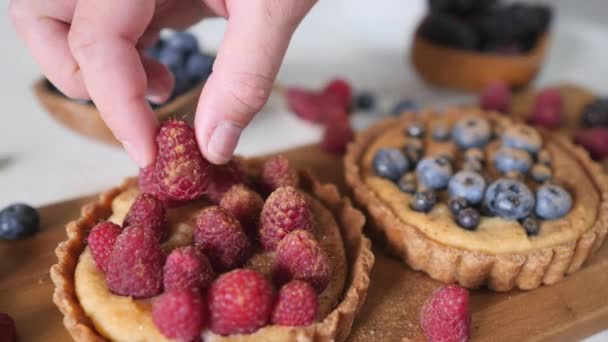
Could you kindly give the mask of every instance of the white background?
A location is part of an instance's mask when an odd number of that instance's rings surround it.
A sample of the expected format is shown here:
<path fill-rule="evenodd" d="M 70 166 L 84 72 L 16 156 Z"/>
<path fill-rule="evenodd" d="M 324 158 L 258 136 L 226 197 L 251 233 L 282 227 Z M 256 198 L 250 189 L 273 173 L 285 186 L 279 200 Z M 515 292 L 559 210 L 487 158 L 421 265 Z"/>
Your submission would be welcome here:
<path fill-rule="evenodd" d="M 0 18 L 0 39 L 2 46 L 0 57 L 0 94 L 2 118 L 0 125 L 0 208 L 17 201 L 41 205 L 96 192 L 118 183 L 123 177 L 136 173 L 136 167 L 121 149 L 88 140 L 65 129 L 53 121 L 37 102 L 30 90 L 31 84 L 39 75 L 39 71 L 22 42 L 16 36 L 7 17 L 3 14 Z M 462 101 L 472 97 L 431 88 L 418 79 L 407 60 L 412 31 L 425 11 L 424 1 L 402 0 L 321 0 L 304 21 L 294 36 L 278 79 L 283 84 L 319 87 L 334 76 L 343 76 L 350 80 L 356 88 L 369 90 L 379 95 L 382 108 L 388 108 L 398 98 L 413 98 L 426 105 L 443 105 Z M 557 6 L 557 18 L 553 31 L 553 44 L 542 73 L 536 82 L 539 86 L 568 81 L 583 85 L 601 94 L 608 95 L 608 27 L 605 19 L 608 14 L 606 2 L 601 0 L 573 1 L 546 1 Z M 245 131 L 237 151 L 245 155 L 254 155 L 317 141 L 321 133 L 320 128 L 302 122 L 287 112 L 284 101 L 274 94 L 267 105 Z M 225 25 L 222 20 L 210 20 L 193 27 L 205 49 L 213 52 L 220 43 Z M 359 113 L 354 116 L 355 127 L 362 128 L 381 116 Z M 589 340 L 597 341 L 608 340 L 608 332 Z"/>

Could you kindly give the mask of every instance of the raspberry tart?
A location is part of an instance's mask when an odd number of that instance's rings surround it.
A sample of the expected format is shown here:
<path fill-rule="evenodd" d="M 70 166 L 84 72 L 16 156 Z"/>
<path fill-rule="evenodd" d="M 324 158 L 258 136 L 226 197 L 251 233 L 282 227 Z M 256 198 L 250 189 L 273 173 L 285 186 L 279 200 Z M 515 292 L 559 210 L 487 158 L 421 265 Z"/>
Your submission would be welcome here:
<path fill-rule="evenodd" d="M 385 238 L 390 248 L 415 270 L 422 270 L 433 278 L 447 283 L 456 282 L 465 287 L 474 288 L 484 285 L 495 291 L 505 291 L 515 288 L 530 290 L 544 284 L 552 284 L 577 271 L 604 241 L 608 226 L 608 183 L 599 166 L 593 162 L 585 151 L 558 135 L 513 122 L 495 112 L 486 112 L 476 109 L 449 109 L 441 112 L 423 111 L 385 120 L 359 134 L 348 150 L 345 160 L 346 181 L 353 191 L 355 199 L 368 211 L 378 233 Z"/>
<path fill-rule="evenodd" d="M 369 283 L 369 273 L 374 260 L 369 240 L 362 235 L 364 216 L 339 194 L 335 186 L 319 183 L 307 172 L 296 172 L 284 156 L 267 159 L 236 159 L 224 166 L 210 165 L 198 151 L 192 129 L 182 121 L 170 121 L 163 124 L 157 138 L 159 154 L 154 165 L 141 171 L 139 178 L 128 179 L 120 186 L 102 194 L 97 201 L 84 207 L 80 219 L 67 224 L 68 239 L 57 246 L 58 263 L 52 267 L 51 274 L 56 287 L 53 300 L 64 315 L 64 325 L 76 341 L 256 341 L 260 340 L 289 341 L 344 340 L 349 334 L 354 318 L 365 299 Z"/>

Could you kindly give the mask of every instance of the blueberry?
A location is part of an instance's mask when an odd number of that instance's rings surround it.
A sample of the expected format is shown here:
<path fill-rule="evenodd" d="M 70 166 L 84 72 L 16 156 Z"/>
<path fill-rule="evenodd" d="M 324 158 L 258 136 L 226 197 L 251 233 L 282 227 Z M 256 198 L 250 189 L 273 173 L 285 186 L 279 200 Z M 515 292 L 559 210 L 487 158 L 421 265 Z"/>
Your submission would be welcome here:
<path fill-rule="evenodd" d="M 445 156 L 433 156 L 429 157 L 426 157 L 419 162 L 416 168 L 416 172 L 419 182 L 426 187 L 433 189 L 441 189 L 446 187 L 452 175 L 452 167 L 450 162 Z"/>
<path fill-rule="evenodd" d="M 462 169 L 466 171 L 470 171 L 479 173 L 483 171 L 483 164 L 481 161 L 477 160 L 468 160 L 463 163 Z"/>
<path fill-rule="evenodd" d="M 428 190 L 426 191 L 421 191 L 416 193 L 412 199 L 410 206 L 414 211 L 423 212 L 427 213 L 432 210 L 436 202 L 436 194 L 432 191 Z"/>
<path fill-rule="evenodd" d="M 0 211 L 0 238 L 12 240 L 23 238 L 30 236 L 37 232 L 39 228 L 40 219 L 37 210 L 26 204 L 13 204 Z"/>
<path fill-rule="evenodd" d="M 557 219 L 567 214 L 570 210 L 572 206 L 572 199 L 570 193 L 560 186 L 553 184 L 546 184 L 538 188 L 536 194 L 536 207 L 535 211 L 538 216 L 544 219 Z"/>
<path fill-rule="evenodd" d="M 526 217 L 534 210 L 535 202 L 534 194 L 530 190 L 525 184 L 519 181 L 505 178 L 500 178 L 489 185 L 485 192 L 484 205 L 495 215 L 508 219 L 520 219 Z"/>
<path fill-rule="evenodd" d="M 214 60 L 212 56 L 206 55 L 196 52 L 189 55 L 185 63 L 185 71 L 187 75 L 189 81 L 193 84 L 198 83 L 204 79 L 208 78 L 211 73 Z"/>
<path fill-rule="evenodd" d="M 479 148 L 469 148 L 471 149 L 467 149 L 464 153 L 464 160 L 467 161 L 478 161 L 483 162 L 485 158 L 485 155 L 483 150 Z"/>
<path fill-rule="evenodd" d="M 410 167 L 412 168 L 419 162 L 423 155 L 424 151 L 423 144 L 420 139 L 414 139 L 410 138 L 406 143 L 403 150 L 404 150 L 405 155 L 410 163 Z"/>
<path fill-rule="evenodd" d="M 361 91 L 357 96 L 355 102 L 356 108 L 357 108 L 364 111 L 368 111 L 373 109 L 376 103 L 376 99 L 372 93 L 364 91 Z"/>
<path fill-rule="evenodd" d="M 549 151 L 545 149 L 542 149 L 537 153 L 536 158 L 539 164 L 540 163 L 549 166 L 551 165 L 551 156 Z"/>
<path fill-rule="evenodd" d="M 530 172 L 533 180 L 539 183 L 543 183 L 551 179 L 552 175 L 552 171 L 551 170 L 547 165 L 543 164 L 535 164 L 532 168 Z"/>
<path fill-rule="evenodd" d="M 532 217 L 525 217 L 521 222 L 521 224 L 525 231 L 528 236 L 533 236 L 538 235 L 540 228 L 540 226 L 539 221 Z"/>
<path fill-rule="evenodd" d="M 510 171 L 517 171 L 522 173 L 526 173 L 530 168 L 532 164 L 532 159 L 528 152 L 524 150 L 517 149 L 506 147 L 501 147 L 496 153 L 494 157 L 494 164 L 497 169 L 501 172 L 506 173 Z"/>
<path fill-rule="evenodd" d="M 470 171 L 460 171 L 451 178 L 448 185 L 448 193 L 450 198 L 454 198 L 461 197 L 466 199 L 471 204 L 478 204 L 483 199 L 486 183 L 483 177 L 478 173 Z"/>
<path fill-rule="evenodd" d="M 467 230 L 473 230 L 479 225 L 480 219 L 480 215 L 478 211 L 473 208 L 469 207 L 463 209 L 459 211 L 456 217 L 456 221 L 458 225 Z"/>
<path fill-rule="evenodd" d="M 174 77 L 175 83 L 173 92 L 171 97 L 175 97 L 180 95 L 187 91 L 191 86 L 187 73 L 182 65 L 177 65 L 175 66 L 170 66 L 169 69 Z"/>
<path fill-rule="evenodd" d="M 391 112 L 394 115 L 400 115 L 405 112 L 415 112 L 419 110 L 420 108 L 418 104 L 414 101 L 409 99 L 405 99 L 405 100 L 400 101 L 395 104 Z"/>
<path fill-rule="evenodd" d="M 460 148 L 464 149 L 476 147 L 482 147 L 487 144 L 491 137 L 492 133 L 491 127 L 488 121 L 478 116 L 471 115 L 463 118 L 456 122 L 452 131 L 452 138 Z"/>
<path fill-rule="evenodd" d="M 161 39 L 159 39 L 153 46 L 146 49 L 145 51 L 148 56 L 153 59 L 158 60 L 160 56 L 160 54 L 164 47 L 165 42 Z"/>
<path fill-rule="evenodd" d="M 448 207 L 452 213 L 453 215 L 457 215 L 460 211 L 470 206 L 467 200 L 463 197 L 453 197 L 455 198 L 451 198 L 448 202 Z"/>
<path fill-rule="evenodd" d="M 373 159 L 373 166 L 375 171 L 378 176 L 389 179 L 393 181 L 398 181 L 405 172 L 407 172 L 409 165 L 409 161 L 399 149 L 395 148 L 383 148 L 377 151 Z"/>
<path fill-rule="evenodd" d="M 174 48 L 166 47 L 159 54 L 158 61 L 168 67 L 168 68 L 183 67 L 185 56 L 182 51 Z"/>
<path fill-rule="evenodd" d="M 188 32 L 178 31 L 173 34 L 169 36 L 166 42 L 167 48 L 176 49 L 186 53 L 191 53 L 199 51 L 198 41 L 194 35 Z"/>
<path fill-rule="evenodd" d="M 420 122 L 412 122 L 407 126 L 405 131 L 408 136 L 416 138 L 420 138 L 424 136 L 425 131 L 424 124 Z"/>
<path fill-rule="evenodd" d="M 517 125 L 513 125 L 509 127 L 503 132 L 501 140 L 503 146 L 527 151 L 533 154 L 537 153 L 540 149 L 542 145 L 542 139 L 537 130 L 529 126 L 521 124 Z"/>
<path fill-rule="evenodd" d="M 430 13 L 423 22 L 420 28 L 420 34 L 425 38 L 432 42 L 443 46 L 466 49 L 474 49 L 478 43 L 478 36 L 474 29 L 466 22 L 453 17 L 452 16 L 439 13 Z"/>
<path fill-rule="evenodd" d="M 400 190 L 406 193 L 413 194 L 415 193 L 417 189 L 416 178 L 414 173 L 406 173 L 399 179 L 398 184 Z"/>
<path fill-rule="evenodd" d="M 431 133 L 433 140 L 440 141 L 447 141 L 450 139 L 450 135 L 451 133 L 450 128 L 447 124 L 443 123 L 439 123 L 434 125 L 433 126 L 431 132 Z"/>
<path fill-rule="evenodd" d="M 583 125 L 592 127 L 599 126 L 608 126 L 608 98 L 599 98 L 588 104 L 583 108 L 582 121 Z"/>

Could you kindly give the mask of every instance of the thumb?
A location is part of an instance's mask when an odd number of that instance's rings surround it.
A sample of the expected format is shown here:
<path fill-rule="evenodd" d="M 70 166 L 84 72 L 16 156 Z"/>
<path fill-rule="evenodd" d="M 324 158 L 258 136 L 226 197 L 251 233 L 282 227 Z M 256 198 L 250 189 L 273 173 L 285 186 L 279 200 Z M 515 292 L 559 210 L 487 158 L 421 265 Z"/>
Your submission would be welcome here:
<path fill-rule="evenodd" d="M 263 1 L 229 2 L 229 21 L 223 42 L 219 49 L 212 73 L 202 91 L 196 113 L 195 126 L 199 147 L 207 159 L 216 164 L 223 164 L 230 160 L 243 130 L 268 99 L 276 76 L 294 30 L 304 16 L 312 6 L 314 1 L 289 0 L 291 1 Z"/>

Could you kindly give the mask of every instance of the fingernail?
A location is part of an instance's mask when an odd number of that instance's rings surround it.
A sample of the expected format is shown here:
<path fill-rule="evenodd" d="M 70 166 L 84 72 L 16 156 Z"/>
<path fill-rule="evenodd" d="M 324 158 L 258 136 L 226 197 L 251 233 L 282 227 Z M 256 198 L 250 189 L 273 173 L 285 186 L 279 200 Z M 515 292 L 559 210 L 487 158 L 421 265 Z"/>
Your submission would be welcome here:
<path fill-rule="evenodd" d="M 231 122 L 225 121 L 218 124 L 211 134 L 207 148 L 208 156 L 214 163 L 222 164 L 229 161 L 235 149 L 243 129 L 239 126 Z"/>
<path fill-rule="evenodd" d="M 140 151 L 128 141 L 121 141 L 122 144 L 128 154 L 135 162 L 140 168 L 144 168 L 144 167 L 148 166 L 149 162 L 145 157 L 144 153 L 141 153 L 144 151 Z"/>

